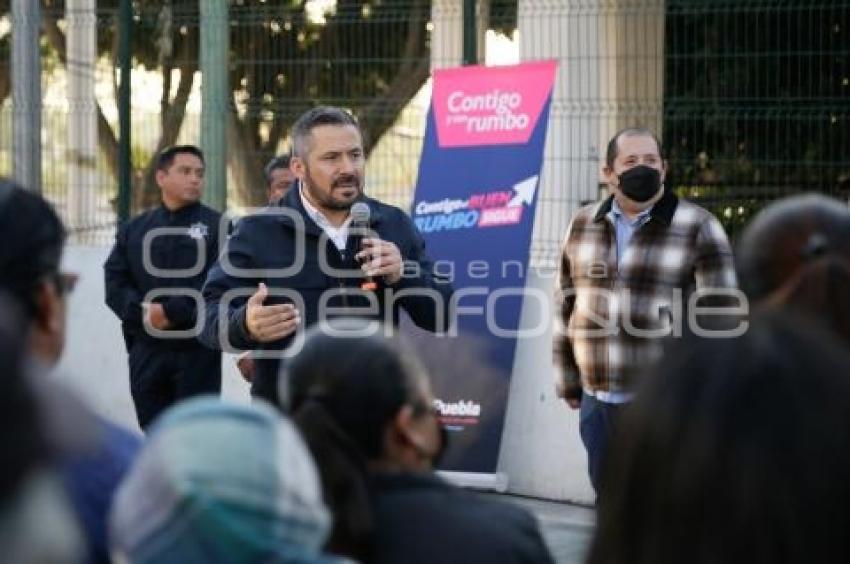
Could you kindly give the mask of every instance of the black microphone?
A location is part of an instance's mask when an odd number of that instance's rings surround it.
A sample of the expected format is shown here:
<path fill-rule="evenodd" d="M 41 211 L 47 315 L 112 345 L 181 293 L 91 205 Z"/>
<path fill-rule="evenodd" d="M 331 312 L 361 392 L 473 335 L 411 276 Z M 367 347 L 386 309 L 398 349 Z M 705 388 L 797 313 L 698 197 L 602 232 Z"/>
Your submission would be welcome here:
<path fill-rule="evenodd" d="M 350 228 L 356 238 L 354 248 L 355 254 L 361 250 L 363 233 L 368 233 L 370 225 L 370 218 L 371 212 L 369 206 L 363 202 L 357 202 L 352 205 L 350 212 L 351 219 Z M 360 289 L 372 291 L 377 290 L 378 284 L 368 275 L 366 275 L 360 285 Z M 358 261 L 362 264 L 363 260 Z M 361 233 L 357 234 L 358 230 Z"/>

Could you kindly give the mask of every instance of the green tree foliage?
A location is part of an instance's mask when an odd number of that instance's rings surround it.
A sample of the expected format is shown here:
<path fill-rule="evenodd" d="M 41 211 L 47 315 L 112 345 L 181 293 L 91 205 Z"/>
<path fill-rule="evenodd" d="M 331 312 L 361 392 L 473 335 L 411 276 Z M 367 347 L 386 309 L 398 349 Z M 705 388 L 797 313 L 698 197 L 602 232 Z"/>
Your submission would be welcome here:
<path fill-rule="evenodd" d="M 246 204 L 261 203 L 266 189 L 261 174 L 263 164 L 279 150 L 296 116 L 316 104 L 333 104 L 348 108 L 361 120 L 368 153 L 428 78 L 430 46 L 427 26 L 430 16 L 430 0 L 338 0 L 324 13 L 316 12 L 314 2 L 291 0 L 231 0 L 230 5 L 230 108 L 222 118 L 228 122 L 229 163 L 237 184 L 231 194 Z M 182 126 L 199 61 L 199 0 L 134 0 L 133 65 L 162 73 L 164 86 L 161 94 L 160 139 L 150 153 L 174 143 Z M 98 0 L 98 55 L 116 61 L 118 38 L 118 0 Z M 44 31 L 46 42 L 66 65 L 63 0 L 41 0 L 44 8 Z M 134 207 L 146 207 L 157 199 L 151 162 L 143 170 L 137 171 Z M 115 131 L 99 107 L 98 128 L 100 147 L 113 167 L 117 166 L 117 141 Z M 8 91 L 8 72 L 0 72 L 0 95 Z M 0 14 L 8 14 L 9 2 L 0 2 Z M 177 86 L 172 84 L 172 69 L 179 69 Z"/>

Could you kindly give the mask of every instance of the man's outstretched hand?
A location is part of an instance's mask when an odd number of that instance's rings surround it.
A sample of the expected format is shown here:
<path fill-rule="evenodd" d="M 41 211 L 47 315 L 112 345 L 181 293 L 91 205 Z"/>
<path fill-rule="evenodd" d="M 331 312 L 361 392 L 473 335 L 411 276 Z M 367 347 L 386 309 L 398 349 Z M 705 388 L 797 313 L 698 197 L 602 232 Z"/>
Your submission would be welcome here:
<path fill-rule="evenodd" d="M 250 336 L 253 340 L 263 343 L 274 341 L 285 337 L 293 333 L 301 322 L 300 314 L 293 304 L 263 305 L 268 296 L 268 290 L 265 284 L 261 282 L 257 291 L 247 301 L 245 326 Z"/>

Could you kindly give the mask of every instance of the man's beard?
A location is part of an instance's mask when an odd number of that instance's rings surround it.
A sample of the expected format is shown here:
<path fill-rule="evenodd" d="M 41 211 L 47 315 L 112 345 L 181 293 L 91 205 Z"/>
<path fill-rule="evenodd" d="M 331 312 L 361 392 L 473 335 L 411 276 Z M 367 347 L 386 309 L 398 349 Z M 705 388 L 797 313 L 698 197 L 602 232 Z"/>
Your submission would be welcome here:
<path fill-rule="evenodd" d="M 318 204 L 328 209 L 340 211 L 349 210 L 353 204 L 363 198 L 362 181 L 358 175 L 342 175 L 335 179 L 331 185 L 330 193 L 324 193 L 314 189 L 316 185 L 310 172 L 309 168 L 305 167 L 305 176 L 304 180 L 305 188 L 311 198 Z M 344 184 L 354 185 L 352 187 L 356 192 L 355 198 L 349 199 L 341 200 L 334 197 L 333 190 Z"/>

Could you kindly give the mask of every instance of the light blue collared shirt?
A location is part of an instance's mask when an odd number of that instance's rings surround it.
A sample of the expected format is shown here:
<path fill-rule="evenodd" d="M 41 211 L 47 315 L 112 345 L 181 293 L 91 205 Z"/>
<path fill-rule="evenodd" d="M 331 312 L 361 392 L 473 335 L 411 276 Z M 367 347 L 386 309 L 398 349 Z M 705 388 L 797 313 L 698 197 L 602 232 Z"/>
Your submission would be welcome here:
<path fill-rule="evenodd" d="M 651 207 L 639 213 L 633 221 L 624 213 L 618 204 L 616 199 L 613 199 L 611 209 L 607 215 L 614 225 L 616 232 L 617 260 L 619 263 L 636 230 L 647 222 L 650 218 Z"/>

